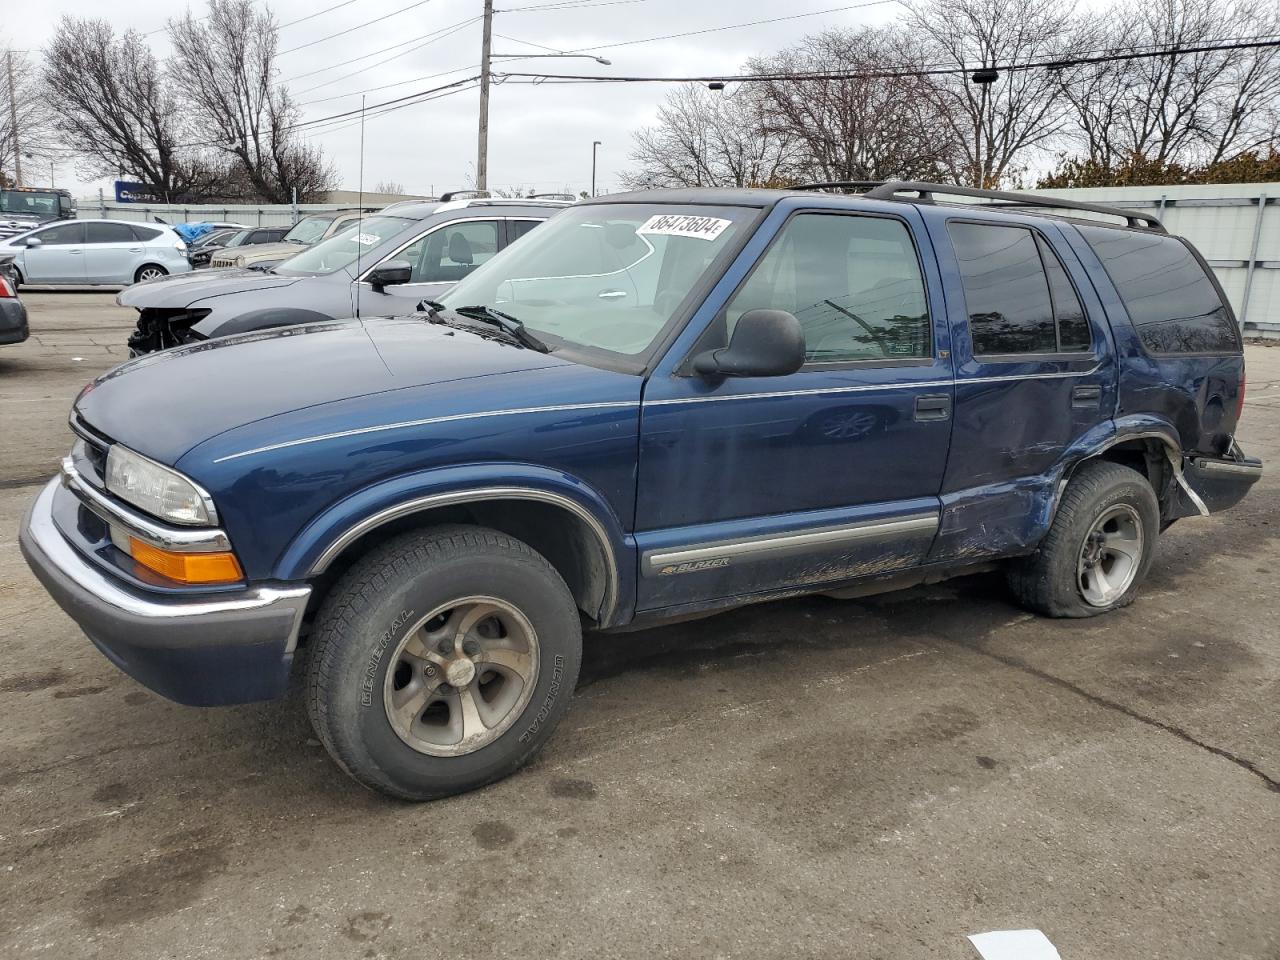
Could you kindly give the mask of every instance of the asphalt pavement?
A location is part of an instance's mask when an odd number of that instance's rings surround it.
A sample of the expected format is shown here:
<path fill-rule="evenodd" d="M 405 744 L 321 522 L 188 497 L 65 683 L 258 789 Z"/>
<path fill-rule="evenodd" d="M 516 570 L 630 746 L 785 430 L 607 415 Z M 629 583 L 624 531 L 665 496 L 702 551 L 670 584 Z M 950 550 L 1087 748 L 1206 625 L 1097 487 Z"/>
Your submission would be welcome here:
<path fill-rule="evenodd" d="M 974 958 L 966 934 L 998 929 L 1041 928 L 1066 960 L 1276 960 L 1280 955 L 1280 619 L 1274 577 L 1280 563 L 1280 348 L 1248 347 L 1249 397 L 1239 439 L 1273 465 L 1245 503 L 1222 516 L 1178 522 L 1163 538 L 1146 588 L 1132 608 L 1086 622 L 1041 620 L 1014 606 L 994 574 L 857 601 L 801 599 L 753 607 L 694 623 L 588 640 L 582 681 L 570 713 L 547 750 L 523 773 L 472 795 L 415 807 L 358 788 L 329 761 L 308 727 L 298 690 L 282 702 L 205 711 L 170 704 L 116 671 L 47 597 L 18 555 L 19 517 L 71 443 L 65 420 L 71 400 L 90 377 L 122 360 L 133 316 L 102 293 L 27 293 L 33 339 L 0 352 L 0 957 L 11 958 L 634 958 Z"/>

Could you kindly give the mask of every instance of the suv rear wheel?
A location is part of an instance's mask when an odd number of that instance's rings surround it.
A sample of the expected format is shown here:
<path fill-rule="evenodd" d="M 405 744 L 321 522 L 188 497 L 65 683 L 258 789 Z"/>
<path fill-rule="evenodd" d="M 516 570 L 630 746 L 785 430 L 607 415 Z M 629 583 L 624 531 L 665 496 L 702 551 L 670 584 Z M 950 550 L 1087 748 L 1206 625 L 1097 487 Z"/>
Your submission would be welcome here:
<path fill-rule="evenodd" d="M 1079 468 L 1066 487 L 1053 524 L 1034 555 L 1010 564 L 1009 583 L 1020 603 L 1035 612 L 1054 617 L 1090 617 L 1131 603 L 1151 564 L 1159 531 L 1159 504 L 1147 478 L 1128 467 L 1105 461 L 1090 461 Z"/>
<path fill-rule="evenodd" d="M 331 590 L 317 618 L 306 682 L 309 716 L 320 740 L 343 769 L 367 787 L 407 800 L 429 800 L 476 788 L 515 772 L 543 746 L 567 707 L 577 678 L 581 657 L 581 625 L 571 593 L 554 568 L 526 544 L 488 528 L 453 526 L 409 533 L 388 541 L 357 562 Z"/>

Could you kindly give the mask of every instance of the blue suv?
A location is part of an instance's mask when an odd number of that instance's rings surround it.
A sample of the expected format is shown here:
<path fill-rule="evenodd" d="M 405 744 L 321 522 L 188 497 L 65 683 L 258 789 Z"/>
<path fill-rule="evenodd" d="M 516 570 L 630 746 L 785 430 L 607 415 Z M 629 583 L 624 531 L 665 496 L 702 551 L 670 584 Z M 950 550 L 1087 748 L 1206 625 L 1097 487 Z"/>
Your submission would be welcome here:
<path fill-rule="evenodd" d="M 886 183 L 856 195 L 837 191 L 692 189 L 616 195 L 574 205 L 407 317 L 305 324 L 180 346 L 127 362 L 88 385 L 70 415 L 78 443 L 24 520 L 20 545 L 39 579 L 109 659 L 152 689 L 185 704 L 223 704 L 275 697 L 285 690 L 296 651 L 306 648 L 306 699 L 316 732 L 338 764 L 362 784 L 401 798 L 429 799 L 473 788 L 514 772 L 544 744 L 566 709 L 578 675 L 583 631 L 689 617 L 800 592 L 852 597 L 1002 565 L 1019 602 L 1047 616 L 1090 617 L 1132 602 L 1167 525 L 1239 502 L 1263 468 L 1234 442 L 1245 380 L 1238 325 L 1199 254 L 1143 212 L 919 183 Z"/>

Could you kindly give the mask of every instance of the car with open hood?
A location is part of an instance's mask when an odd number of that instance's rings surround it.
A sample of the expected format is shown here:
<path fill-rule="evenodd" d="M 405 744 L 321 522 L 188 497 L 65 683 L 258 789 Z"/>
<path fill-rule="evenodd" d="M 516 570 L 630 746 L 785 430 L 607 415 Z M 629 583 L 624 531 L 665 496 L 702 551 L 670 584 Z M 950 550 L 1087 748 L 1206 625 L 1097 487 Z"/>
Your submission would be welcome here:
<path fill-rule="evenodd" d="M 1012 596 L 1039 615 L 1084 618 L 1133 603 L 1169 524 L 1233 506 L 1263 471 L 1234 440 L 1246 386 L 1239 326 L 1199 253 L 1148 214 L 1046 198 L 909 182 L 769 190 L 697 189 L 614 195 L 576 204 L 464 276 L 452 289 L 408 316 L 308 323 L 189 343 L 132 360 L 91 382 L 70 412 L 77 443 L 23 521 L 19 544 L 38 578 L 109 659 L 151 688 L 184 704 L 227 704 L 283 695 L 299 649 L 307 647 L 305 697 L 314 731 L 341 768 L 367 787 L 417 801 L 457 793 L 509 775 L 537 753 L 567 710 L 581 664 L 583 630 L 621 630 L 809 592 L 852 597 L 994 568 L 1006 571 Z"/>
<path fill-rule="evenodd" d="M 345 230 L 308 248 L 291 247 L 297 254 L 269 271 L 212 268 L 169 282 L 131 289 L 118 295 L 117 303 L 138 309 L 138 323 L 128 342 L 134 355 L 235 333 L 342 318 L 413 312 L 420 301 L 437 296 L 508 245 L 569 204 L 548 200 L 473 199 L 399 204 L 391 211 L 354 219 Z"/>

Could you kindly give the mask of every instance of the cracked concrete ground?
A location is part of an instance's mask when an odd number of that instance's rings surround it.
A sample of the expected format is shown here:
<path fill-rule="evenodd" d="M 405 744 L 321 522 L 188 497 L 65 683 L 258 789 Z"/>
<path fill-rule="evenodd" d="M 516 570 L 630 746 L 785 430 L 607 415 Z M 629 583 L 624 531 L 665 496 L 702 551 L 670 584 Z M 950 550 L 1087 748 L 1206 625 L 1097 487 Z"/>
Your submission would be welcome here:
<path fill-rule="evenodd" d="M 965 933 L 1038 926 L 1068 960 L 1276 960 L 1280 955 L 1280 718 L 1280 617 L 1273 577 L 1280 564 L 1280 478 L 1273 469 L 1235 512 L 1179 523 L 1164 536 L 1147 587 L 1132 608 L 1092 621 L 1043 621 L 1012 606 L 997 577 L 977 577 L 862 601 L 794 600 L 638 634 L 591 639 L 576 703 L 548 749 L 530 769 L 480 793 L 420 807 L 389 802 L 355 787 L 326 758 L 307 728 L 298 694 L 280 703 L 202 711 L 166 703 L 115 671 L 42 592 L 17 553 L 15 527 L 36 488 L 21 482 L 50 474 L 69 443 L 65 411 L 85 379 L 118 360 L 131 317 L 102 294 L 30 294 L 34 342 L 0 350 L 0 765 L 0 954 L 7 958 L 696 957 L 971 958 Z M 1247 450 L 1280 463 L 1280 348 L 1248 347 L 1250 397 L 1240 436 Z"/>

